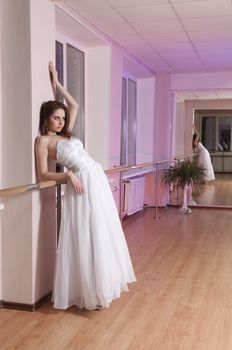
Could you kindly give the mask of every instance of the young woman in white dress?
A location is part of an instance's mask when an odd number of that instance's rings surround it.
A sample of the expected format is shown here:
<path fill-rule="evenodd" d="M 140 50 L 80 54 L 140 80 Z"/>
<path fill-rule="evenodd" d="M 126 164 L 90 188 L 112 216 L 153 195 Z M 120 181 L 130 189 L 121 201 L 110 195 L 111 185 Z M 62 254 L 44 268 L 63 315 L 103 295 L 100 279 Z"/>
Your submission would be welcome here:
<path fill-rule="evenodd" d="M 197 129 L 193 126 L 194 131 L 193 138 L 193 148 L 196 153 L 198 153 L 198 164 L 204 168 L 205 170 L 205 180 L 206 182 L 210 181 L 215 180 L 215 177 L 213 168 L 209 152 L 208 151 L 199 140 L 200 138 L 200 134 Z"/>
<path fill-rule="evenodd" d="M 40 181 L 47 180 L 56 180 L 67 184 L 66 186 L 62 214 L 54 281 L 53 296 L 54 308 L 65 309 L 72 305 L 91 310 L 109 306 L 113 299 L 119 298 L 122 291 L 128 291 L 128 283 L 136 281 L 127 245 L 110 188 L 104 172 L 99 163 L 95 162 L 84 149 L 80 140 L 71 136 L 71 132 L 75 122 L 78 106 L 76 102 L 58 81 L 57 74 L 53 64 L 49 61 L 49 70 L 52 87 L 57 90 L 63 95 L 66 105 L 57 101 L 49 101 L 42 104 L 40 112 L 40 135 L 36 141 L 36 156 L 37 170 Z M 54 159 L 67 168 L 67 172 L 61 173 L 49 172 L 47 163 L 48 158 Z"/>

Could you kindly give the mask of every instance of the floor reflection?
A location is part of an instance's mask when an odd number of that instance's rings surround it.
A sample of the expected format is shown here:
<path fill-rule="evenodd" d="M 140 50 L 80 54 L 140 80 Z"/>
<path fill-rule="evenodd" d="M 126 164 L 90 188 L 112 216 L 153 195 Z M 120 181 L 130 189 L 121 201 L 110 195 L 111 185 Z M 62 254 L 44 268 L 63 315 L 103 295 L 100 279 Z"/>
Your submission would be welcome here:
<path fill-rule="evenodd" d="M 196 202 L 200 205 L 215 206 L 230 206 L 232 207 L 232 175 L 231 173 L 216 173 L 215 176 L 216 177 L 215 181 L 213 181 L 204 186 L 205 188 L 203 192 L 196 198 Z"/>
<path fill-rule="evenodd" d="M 216 173 L 215 175 L 216 179 L 208 184 L 202 186 L 202 190 L 200 192 L 194 200 L 200 206 L 219 206 L 232 207 L 232 173 Z M 169 193 L 169 205 L 182 205 L 183 201 L 183 194 L 181 189 L 175 189 Z M 198 190 L 195 191 L 198 192 Z"/>

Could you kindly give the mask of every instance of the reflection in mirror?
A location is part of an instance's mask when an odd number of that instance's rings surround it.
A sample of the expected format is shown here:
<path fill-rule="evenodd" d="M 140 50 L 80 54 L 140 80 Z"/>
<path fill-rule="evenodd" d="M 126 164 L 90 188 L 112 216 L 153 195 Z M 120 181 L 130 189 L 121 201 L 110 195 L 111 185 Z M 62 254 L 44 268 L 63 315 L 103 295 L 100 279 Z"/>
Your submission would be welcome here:
<path fill-rule="evenodd" d="M 173 121 L 173 157 L 187 155 L 191 153 L 188 145 L 191 135 L 192 123 L 200 133 L 200 141 L 209 152 L 214 170 L 216 179 L 208 184 L 204 185 L 204 191 L 197 193 L 195 200 L 199 206 L 228 206 L 232 208 L 232 116 L 232 93 L 226 90 L 219 93 L 214 91 L 194 91 L 176 92 L 176 110 Z M 170 204 L 176 204 L 181 196 L 181 189 L 178 193 L 170 193 Z"/>
<path fill-rule="evenodd" d="M 197 199 L 198 204 L 203 205 L 232 206 L 232 189 L 230 184 L 232 176 L 232 140 L 231 136 L 232 130 L 232 110 L 227 109 L 225 110 L 219 110 L 215 109 L 213 110 L 195 110 L 195 123 L 198 125 L 201 132 L 202 140 L 203 145 L 207 148 L 210 154 L 216 178 L 214 182 L 207 184 L 204 192 Z"/>
<path fill-rule="evenodd" d="M 232 206 L 232 186 L 231 182 L 232 176 L 232 140 L 231 136 L 232 130 L 232 110 L 227 109 L 225 110 L 195 110 L 195 122 L 199 127 L 201 131 L 202 141 L 205 147 L 209 150 L 216 179 L 212 182 L 206 185 L 204 192 L 199 195 L 196 202 L 200 205 L 213 206 Z"/>
<path fill-rule="evenodd" d="M 232 152 L 232 140 L 231 136 L 232 126 L 232 110 L 197 110 L 196 108 L 194 122 L 200 132 L 201 136 L 201 140 L 203 144 L 208 150 L 208 151 L 212 153 L 217 152 Z"/>
<path fill-rule="evenodd" d="M 209 206 L 227 206 L 232 207 L 232 174 L 230 173 L 216 173 L 215 175 L 216 179 L 212 182 L 205 185 L 203 190 L 201 194 L 197 196 L 196 201 L 198 205 Z"/>
<path fill-rule="evenodd" d="M 198 186 L 193 187 L 192 198 L 188 197 L 188 205 L 190 206 L 194 205 L 210 207 L 232 207 L 232 173 L 216 173 L 215 175 L 216 179 L 214 181 Z M 169 205 L 182 205 L 183 201 L 183 190 L 175 186 L 171 186 L 169 193 Z"/>

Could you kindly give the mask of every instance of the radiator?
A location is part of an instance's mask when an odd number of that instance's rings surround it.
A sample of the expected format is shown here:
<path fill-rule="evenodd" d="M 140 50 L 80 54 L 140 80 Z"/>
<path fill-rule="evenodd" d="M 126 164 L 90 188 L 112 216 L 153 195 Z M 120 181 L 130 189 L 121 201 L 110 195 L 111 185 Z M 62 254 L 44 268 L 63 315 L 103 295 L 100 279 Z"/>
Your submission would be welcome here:
<path fill-rule="evenodd" d="M 125 181 L 125 189 L 124 194 L 125 192 L 124 203 L 124 213 L 128 215 L 131 215 L 143 209 L 144 203 L 145 182 L 145 177 L 141 177 L 137 178 L 133 178 Z"/>

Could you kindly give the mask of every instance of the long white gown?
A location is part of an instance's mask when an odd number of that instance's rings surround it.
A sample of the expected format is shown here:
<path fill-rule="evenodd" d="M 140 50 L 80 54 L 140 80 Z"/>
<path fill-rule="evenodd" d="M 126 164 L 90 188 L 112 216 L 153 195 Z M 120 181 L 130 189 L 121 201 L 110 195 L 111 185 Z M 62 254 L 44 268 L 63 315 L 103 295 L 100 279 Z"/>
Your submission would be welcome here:
<path fill-rule="evenodd" d="M 201 142 L 198 142 L 196 147 L 196 151 L 199 153 L 198 160 L 198 164 L 204 168 L 205 170 L 205 175 L 206 173 L 205 180 L 207 181 L 211 181 L 215 179 L 215 177 L 213 167 L 211 162 L 210 155 L 208 151 L 203 145 Z"/>
<path fill-rule="evenodd" d="M 136 281 L 130 257 L 114 200 L 105 174 L 99 163 L 95 162 L 84 149 L 81 140 L 74 138 L 57 141 L 57 161 L 61 164 L 75 173 L 83 184 L 84 194 L 78 195 L 74 190 L 72 185 L 69 181 L 66 186 L 59 239 L 52 300 L 56 309 L 65 309 L 72 305 L 90 310 L 102 307 L 108 307 L 113 299 L 119 298 L 122 291 L 128 291 L 127 284 Z"/>

